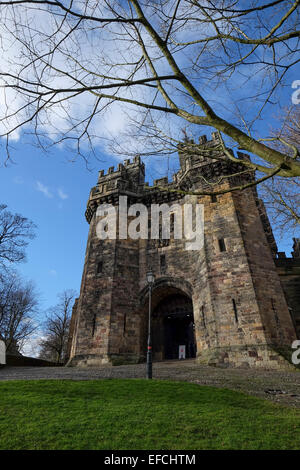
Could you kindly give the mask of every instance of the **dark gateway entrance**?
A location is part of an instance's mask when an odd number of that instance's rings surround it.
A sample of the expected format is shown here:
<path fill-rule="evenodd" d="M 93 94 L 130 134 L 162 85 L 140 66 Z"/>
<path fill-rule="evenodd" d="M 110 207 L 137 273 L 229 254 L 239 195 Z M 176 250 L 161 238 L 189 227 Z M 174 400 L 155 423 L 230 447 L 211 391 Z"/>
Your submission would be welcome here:
<path fill-rule="evenodd" d="M 179 294 L 166 296 L 156 307 L 153 312 L 153 347 L 154 359 L 179 359 L 179 346 L 185 345 L 186 358 L 192 358 L 196 357 L 196 348 L 194 328 L 194 321 L 192 301 L 189 297 Z"/>

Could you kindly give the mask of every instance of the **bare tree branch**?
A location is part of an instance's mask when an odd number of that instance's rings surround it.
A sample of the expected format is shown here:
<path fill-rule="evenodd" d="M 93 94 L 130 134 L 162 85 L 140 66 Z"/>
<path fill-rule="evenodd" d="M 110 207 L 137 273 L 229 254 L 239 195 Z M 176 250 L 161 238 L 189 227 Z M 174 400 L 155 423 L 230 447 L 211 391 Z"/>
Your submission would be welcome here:
<path fill-rule="evenodd" d="M 55 306 L 49 309 L 44 326 L 44 336 L 39 345 L 41 349 L 40 353 L 40 357 L 46 359 L 59 363 L 63 363 L 66 361 L 67 347 L 72 308 L 76 291 L 70 290 L 64 290 L 59 296 L 59 303 Z"/>
<path fill-rule="evenodd" d="M 4 93 L 2 113 L 0 117 L 0 135 L 6 139 L 6 148 L 9 156 L 9 141 L 23 130 L 30 134 L 35 133 L 38 142 L 43 146 L 42 139 L 60 143 L 70 140 L 76 142 L 78 154 L 83 153 L 81 144 L 88 143 L 91 149 L 103 136 L 99 130 L 106 112 L 118 104 L 121 110 L 129 116 L 132 123 L 140 121 L 138 143 L 142 135 L 153 135 L 153 126 L 148 127 L 148 121 L 157 122 L 162 115 L 167 115 L 173 124 L 191 125 L 195 133 L 202 126 L 212 127 L 234 142 L 237 147 L 251 153 L 255 158 L 242 164 L 253 170 L 257 169 L 268 177 L 273 174 L 286 178 L 300 177 L 300 160 L 298 151 L 290 152 L 291 144 L 287 138 L 285 147 L 277 147 L 261 131 L 260 122 L 279 97 L 280 90 L 300 60 L 299 0 L 279 0 L 271 2 L 258 2 L 250 0 L 247 9 L 243 0 L 200 3 L 196 0 L 166 0 L 162 2 L 131 0 L 79 0 L 76 4 L 58 1 L 20 0 L 0 1 L 2 20 L 2 37 L 7 50 L 15 49 L 14 57 L 6 56 L 7 64 L 0 73 Z M 223 94 L 226 90 L 234 91 L 234 82 L 237 95 L 234 100 L 239 116 L 221 109 Z M 249 81 L 256 83 L 253 97 L 249 91 Z M 228 160 L 236 160 L 234 153 L 226 151 Z M 170 135 L 166 150 L 169 155 Z M 253 110 L 248 104 L 252 98 Z M 56 124 L 58 116 L 61 126 Z"/>

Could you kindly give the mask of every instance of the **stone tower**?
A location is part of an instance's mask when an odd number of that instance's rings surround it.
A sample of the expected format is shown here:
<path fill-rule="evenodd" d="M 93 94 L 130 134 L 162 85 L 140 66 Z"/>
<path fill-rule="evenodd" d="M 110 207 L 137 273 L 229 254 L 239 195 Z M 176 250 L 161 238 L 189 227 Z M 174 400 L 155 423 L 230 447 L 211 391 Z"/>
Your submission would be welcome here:
<path fill-rule="evenodd" d="M 179 148 L 180 169 L 169 183 L 167 177 L 155 181 L 152 188 L 144 181 L 145 168 L 139 157 L 120 163 L 116 170 L 111 166 L 106 174 L 100 170 L 97 185 L 91 190 L 86 212 L 86 219 L 90 225 L 80 295 L 73 310 L 70 340 L 70 365 L 88 366 L 109 363 L 135 363 L 145 360 L 146 348 L 148 303 L 148 288 L 146 284 L 146 273 L 151 265 L 156 277 L 152 295 L 153 341 L 154 360 L 173 359 L 178 358 L 178 345 L 186 345 L 186 357 L 196 357 L 199 362 L 221 366 L 241 366 L 279 368 L 288 365 L 278 351 L 291 345 L 296 336 L 295 329 L 275 264 L 277 249 L 263 203 L 258 197 L 255 185 L 241 191 L 227 192 L 214 196 L 208 194 L 253 181 L 253 172 L 245 172 L 245 166 L 225 159 L 217 132 L 209 142 L 205 136 L 200 137 L 199 144 L 186 140 Z M 151 204 L 202 204 L 204 208 L 204 246 L 198 250 L 186 250 L 184 239 L 173 239 L 171 222 L 171 239 L 112 239 L 100 240 L 97 236 L 97 207 L 104 203 L 112 204 L 118 213 L 120 195 L 127 196 L 128 207 L 139 202 L 150 208 Z M 190 193 L 200 189 L 208 195 L 195 196 Z M 240 153 L 239 159 L 250 158 Z"/>

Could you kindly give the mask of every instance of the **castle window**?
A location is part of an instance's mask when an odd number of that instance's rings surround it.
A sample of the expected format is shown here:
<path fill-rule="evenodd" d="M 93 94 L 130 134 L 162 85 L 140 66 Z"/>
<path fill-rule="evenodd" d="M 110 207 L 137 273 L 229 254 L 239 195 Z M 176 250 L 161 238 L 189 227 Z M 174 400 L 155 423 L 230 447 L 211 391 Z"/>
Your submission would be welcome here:
<path fill-rule="evenodd" d="M 201 306 L 202 319 L 204 328 L 206 328 L 205 314 L 204 309 L 204 305 Z"/>
<path fill-rule="evenodd" d="M 278 314 L 275 307 L 274 299 L 271 299 L 272 311 L 273 309 L 275 320 L 278 327 L 279 325 L 279 319 Z"/>
<path fill-rule="evenodd" d="M 126 325 L 127 317 L 125 312 L 123 320 L 123 336 L 125 336 L 126 330 Z"/>
<path fill-rule="evenodd" d="M 94 336 L 96 325 L 96 314 L 93 315 L 92 328 L 92 336 Z"/>
<path fill-rule="evenodd" d="M 98 261 L 97 268 L 97 274 L 101 274 L 103 269 L 103 263 L 101 260 L 99 263 Z"/>
<path fill-rule="evenodd" d="M 175 218 L 175 214 L 173 213 L 171 213 L 170 218 L 170 233 L 173 234 L 174 234 L 174 228 Z"/>
<path fill-rule="evenodd" d="M 217 195 L 213 194 L 211 196 L 211 201 L 212 203 L 216 203 L 217 201 Z"/>
<path fill-rule="evenodd" d="M 237 308 L 236 304 L 235 299 L 232 299 L 233 308 L 234 312 L 235 318 L 236 323 L 238 323 L 238 317 Z"/>
<path fill-rule="evenodd" d="M 226 247 L 224 238 L 222 238 L 218 240 L 219 248 L 220 252 L 224 252 L 226 251 Z"/>
<path fill-rule="evenodd" d="M 161 255 L 160 258 L 160 266 L 162 274 L 164 271 L 165 273 L 166 265 L 166 257 L 165 255 Z"/>

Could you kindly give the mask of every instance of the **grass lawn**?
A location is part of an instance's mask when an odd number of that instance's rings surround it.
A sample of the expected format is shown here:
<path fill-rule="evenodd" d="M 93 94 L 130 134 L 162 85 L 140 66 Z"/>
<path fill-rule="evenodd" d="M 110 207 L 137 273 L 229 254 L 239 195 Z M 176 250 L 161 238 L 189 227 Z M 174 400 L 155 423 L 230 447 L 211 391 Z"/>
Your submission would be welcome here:
<path fill-rule="evenodd" d="M 0 382 L 0 449 L 58 449 L 153 450 L 240 449 L 300 449 L 300 410 L 279 406 L 263 400 L 230 390 L 201 386 L 184 382 L 108 379 L 110 380 L 76 381 L 62 380 L 16 381 Z"/>

